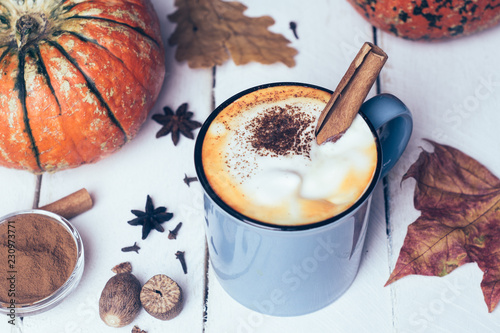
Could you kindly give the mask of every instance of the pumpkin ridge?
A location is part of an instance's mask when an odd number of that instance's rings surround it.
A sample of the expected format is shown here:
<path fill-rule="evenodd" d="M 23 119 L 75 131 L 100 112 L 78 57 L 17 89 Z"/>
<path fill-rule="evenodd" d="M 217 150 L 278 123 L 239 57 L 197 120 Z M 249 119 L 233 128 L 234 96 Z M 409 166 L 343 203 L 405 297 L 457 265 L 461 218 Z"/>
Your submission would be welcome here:
<path fill-rule="evenodd" d="M 3 2 L 4 1 L 0 2 L 0 13 L 1 11 L 0 18 L 0 22 L 5 25 L 6 25 L 7 29 L 10 29 L 11 27 L 11 23 L 9 19 L 9 16 L 12 15 L 12 7 L 9 8 L 8 4 L 4 4 Z"/>
<path fill-rule="evenodd" d="M 82 4 L 80 1 L 79 3 L 75 3 L 73 4 L 67 5 L 62 8 L 63 12 L 63 13 L 67 13 L 71 11 L 74 8 Z M 124 3 L 132 4 L 134 5 L 141 6 L 141 8 L 145 8 L 141 4 L 127 1 L 124 1 Z M 62 0 L 60 5 L 62 6 L 65 2 L 70 1 L 68 0 Z M 105 1 L 96 1 L 98 2 L 105 3 Z M 94 0 L 93 2 L 95 2 Z"/>
<path fill-rule="evenodd" d="M 76 32 L 68 30 L 59 30 L 58 33 L 59 34 L 67 33 L 74 36 L 84 42 L 88 42 L 93 44 L 105 50 L 124 66 L 136 80 L 138 85 L 145 89 L 147 89 L 146 88 L 134 74 L 133 70 L 131 70 L 123 60 L 115 55 L 106 47 L 101 44 L 97 41 L 93 39 L 87 37 Z"/>
<path fill-rule="evenodd" d="M 77 15 L 66 18 L 65 19 L 65 20 L 76 19 L 78 19 L 99 20 L 114 23 L 118 25 L 124 26 L 129 28 L 133 30 L 152 41 L 159 49 L 161 44 L 157 41 L 143 30 L 143 29 L 139 27 L 135 27 L 128 24 L 124 23 L 114 20 L 106 18 L 97 17 L 93 16 L 82 16 Z"/>
<path fill-rule="evenodd" d="M 34 45 L 32 50 L 36 57 L 37 68 L 38 68 L 40 74 L 45 78 L 47 86 L 48 86 L 57 104 L 59 111 L 59 116 L 62 116 L 61 105 L 57 95 L 51 81 L 51 79 L 42 57 L 38 44 Z M 83 161 L 84 159 L 76 148 L 75 152 Z M 71 136 L 69 138 L 75 147 L 77 146 L 75 142 Z M 42 170 L 48 170 L 45 166 Z"/>
<path fill-rule="evenodd" d="M 21 103 L 23 114 L 23 119 L 25 127 L 25 130 L 29 138 L 31 145 L 31 149 L 34 155 L 39 171 L 43 171 L 44 170 L 41 165 L 39 157 L 39 151 L 34 138 L 30 124 L 30 121 L 28 116 L 28 112 L 26 104 L 26 84 L 24 76 L 25 74 L 25 52 L 21 51 L 18 54 L 19 65 L 18 66 L 19 70 L 15 86 L 18 91 L 20 103 Z"/>
<path fill-rule="evenodd" d="M 8 53 L 12 48 L 13 47 L 8 45 L 5 47 L 7 47 L 5 51 L 0 55 L 0 63 L 3 59 Z"/>
<path fill-rule="evenodd" d="M 4 15 L 0 15 L 0 23 L 4 24 L 6 25 L 9 30 L 11 26 L 10 27 L 10 22 Z"/>
<path fill-rule="evenodd" d="M 37 60 L 36 62 L 41 74 L 45 79 L 49 88 L 55 99 L 57 103 L 59 110 L 59 115 L 61 115 L 61 106 L 51 82 L 51 80 L 46 67 L 42 59 L 42 57 L 38 45 L 34 45 L 33 50 L 36 56 Z"/>
<path fill-rule="evenodd" d="M 124 135 L 124 144 L 129 140 L 128 136 L 125 130 L 110 108 L 106 101 L 104 99 L 99 90 L 95 85 L 94 81 L 86 74 L 78 64 L 74 58 L 58 43 L 54 41 L 49 40 L 45 41 L 57 49 L 77 70 L 81 73 L 85 80 L 89 89 L 107 111 L 107 115 L 113 124 L 115 124 Z"/>
<path fill-rule="evenodd" d="M 62 13 L 65 14 L 69 12 L 75 7 L 78 5 L 79 5 L 79 3 L 75 3 L 73 4 L 67 5 L 63 7 L 62 8 Z M 63 0 L 61 3 L 61 7 L 65 1 L 66 3 L 67 1 L 67 0 Z"/>

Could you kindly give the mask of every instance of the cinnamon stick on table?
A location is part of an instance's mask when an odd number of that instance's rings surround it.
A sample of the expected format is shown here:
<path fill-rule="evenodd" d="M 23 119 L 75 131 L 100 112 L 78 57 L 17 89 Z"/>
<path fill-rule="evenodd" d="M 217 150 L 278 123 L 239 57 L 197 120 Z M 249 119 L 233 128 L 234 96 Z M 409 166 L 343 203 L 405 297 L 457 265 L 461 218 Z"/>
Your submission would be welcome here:
<path fill-rule="evenodd" d="M 57 214 L 67 219 L 70 219 L 92 208 L 93 204 L 92 198 L 86 189 L 83 188 L 52 203 L 39 208 L 41 209 L 52 212 Z"/>
<path fill-rule="evenodd" d="M 325 108 L 320 115 L 315 133 L 317 143 L 321 144 L 327 141 L 337 141 L 345 132 L 350 126 L 386 61 L 388 57 L 386 53 L 379 47 L 370 43 L 366 42 L 361 48 L 335 90 Z"/>

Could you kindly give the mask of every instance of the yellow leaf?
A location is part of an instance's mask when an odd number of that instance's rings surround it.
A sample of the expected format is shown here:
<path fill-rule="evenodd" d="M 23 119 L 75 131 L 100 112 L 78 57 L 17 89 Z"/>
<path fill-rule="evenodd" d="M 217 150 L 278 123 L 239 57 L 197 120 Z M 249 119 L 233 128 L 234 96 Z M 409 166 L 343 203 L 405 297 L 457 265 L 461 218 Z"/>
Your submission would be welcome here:
<path fill-rule="evenodd" d="M 177 11 L 167 17 L 170 21 L 177 23 L 177 27 L 169 39 L 169 45 L 177 45 L 176 60 L 180 62 L 187 61 L 190 68 L 204 68 L 221 65 L 231 57 L 236 65 L 240 65 L 255 61 L 265 64 L 281 62 L 290 67 L 295 66 L 294 56 L 298 53 L 295 49 L 288 46 L 290 42 L 284 36 L 269 31 L 268 27 L 274 24 L 274 20 L 268 16 L 253 18 L 248 17 L 242 14 L 248 8 L 239 2 L 227 2 L 219 0 L 176 0 Z"/>

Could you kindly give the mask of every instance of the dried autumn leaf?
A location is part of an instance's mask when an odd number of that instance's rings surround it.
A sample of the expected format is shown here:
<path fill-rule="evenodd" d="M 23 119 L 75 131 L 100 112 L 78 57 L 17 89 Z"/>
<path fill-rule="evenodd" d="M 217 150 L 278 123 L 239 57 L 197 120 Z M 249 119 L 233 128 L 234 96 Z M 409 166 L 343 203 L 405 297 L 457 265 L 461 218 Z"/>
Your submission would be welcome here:
<path fill-rule="evenodd" d="M 434 147 L 434 153 L 423 151 L 404 176 L 403 181 L 411 177 L 416 180 L 414 200 L 415 208 L 421 211 L 421 216 L 409 226 L 397 263 L 386 285 L 396 281 L 405 276 L 413 274 L 432 276 L 444 276 L 463 264 L 475 261 L 484 274 L 481 286 L 489 312 L 493 311 L 500 299 L 500 180 L 482 165 L 469 156 L 454 148 L 429 141 Z"/>
<path fill-rule="evenodd" d="M 177 27 L 169 39 L 169 45 L 177 45 L 176 58 L 179 62 L 186 61 L 191 68 L 204 68 L 222 64 L 229 59 L 229 53 L 235 64 L 240 65 L 255 61 L 265 64 L 281 62 L 290 67 L 295 66 L 294 56 L 298 53 L 295 49 L 288 46 L 290 42 L 282 35 L 270 32 L 266 29 L 274 24 L 274 20 L 268 16 L 253 18 L 248 17 L 242 14 L 248 8 L 239 2 L 227 2 L 219 0 L 176 0 L 175 4 L 179 9 L 168 17 L 170 21 L 177 23 Z"/>

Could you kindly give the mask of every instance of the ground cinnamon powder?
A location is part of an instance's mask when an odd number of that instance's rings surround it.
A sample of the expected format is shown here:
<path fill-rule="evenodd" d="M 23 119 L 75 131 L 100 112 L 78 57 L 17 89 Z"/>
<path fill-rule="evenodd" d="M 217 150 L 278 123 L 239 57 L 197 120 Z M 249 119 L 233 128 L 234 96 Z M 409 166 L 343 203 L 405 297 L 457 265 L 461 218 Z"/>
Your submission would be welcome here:
<path fill-rule="evenodd" d="M 75 242 L 70 232 L 55 220 L 47 216 L 36 214 L 21 214 L 0 223 L 0 302 L 9 303 L 13 300 L 16 305 L 33 303 L 50 295 L 64 284 L 71 274 L 76 264 L 77 258 L 77 251 Z M 15 245 L 13 251 L 12 241 Z"/>

